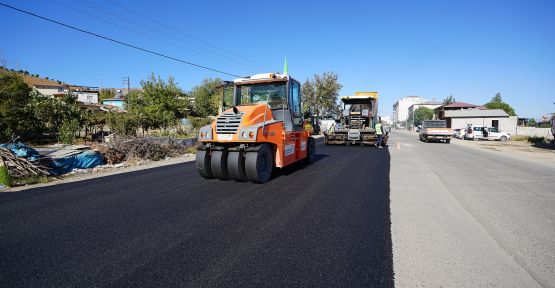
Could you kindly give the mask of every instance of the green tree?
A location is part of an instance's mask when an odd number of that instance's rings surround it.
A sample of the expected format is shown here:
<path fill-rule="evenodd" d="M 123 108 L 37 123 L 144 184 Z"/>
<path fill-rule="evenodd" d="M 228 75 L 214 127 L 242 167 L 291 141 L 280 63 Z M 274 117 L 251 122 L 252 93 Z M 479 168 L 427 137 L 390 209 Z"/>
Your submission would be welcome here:
<path fill-rule="evenodd" d="M 312 85 L 311 80 L 307 79 L 306 79 L 304 83 L 302 84 L 301 89 L 302 102 L 303 104 L 302 106 L 303 112 L 308 112 L 309 108 L 314 106 L 314 103 L 316 103 L 314 86 Z"/>
<path fill-rule="evenodd" d="M 432 109 L 425 107 L 419 107 L 414 111 L 414 125 L 416 126 L 421 125 L 424 120 L 430 120 L 432 119 L 434 115 L 434 111 Z M 407 119 L 408 125 L 411 125 L 413 120 L 413 112 L 411 111 L 410 111 Z"/>
<path fill-rule="evenodd" d="M 131 136 L 136 136 L 136 132 L 139 127 L 140 122 L 136 115 L 132 113 L 109 112 L 105 115 L 106 121 L 111 131 L 117 134 Z"/>
<path fill-rule="evenodd" d="M 15 73 L 2 70 L 0 73 L 0 141 L 6 141 L 13 135 L 11 134 L 20 135 L 25 134 L 28 130 L 27 124 L 32 120 L 26 105 L 29 103 L 29 94 L 31 90 L 24 82 L 22 76 Z"/>
<path fill-rule="evenodd" d="M 452 103 L 456 102 L 456 100 L 452 95 L 452 93 L 450 96 L 446 97 L 443 101 L 443 105 L 448 105 Z"/>
<path fill-rule="evenodd" d="M 530 118 L 528 121 L 527 126 L 531 127 L 535 127 L 537 123 L 535 119 L 534 118 Z"/>
<path fill-rule="evenodd" d="M 85 119 L 85 123 L 86 133 L 91 135 L 100 132 L 104 131 L 104 127 L 106 126 L 107 122 L 107 114 L 109 113 L 103 112 L 88 112 L 90 113 L 85 113 L 84 117 Z"/>
<path fill-rule="evenodd" d="M 99 95 L 99 101 L 101 101 L 105 99 L 110 99 L 115 97 L 116 96 L 116 92 L 115 89 L 109 89 L 103 88 L 105 89 L 101 89 Z"/>
<path fill-rule="evenodd" d="M 338 75 L 332 72 L 326 72 L 321 75 L 315 74 L 313 78 L 305 81 L 302 86 L 302 91 L 303 111 L 307 111 L 310 107 L 314 107 L 316 113 L 320 114 L 334 111 L 336 108 L 336 103 L 342 86 L 338 81 Z"/>
<path fill-rule="evenodd" d="M 201 84 L 194 87 L 190 93 L 190 95 L 194 100 L 194 112 L 196 115 L 201 117 L 214 116 L 218 114 L 218 110 L 222 100 L 222 89 L 221 91 L 222 80 L 218 78 L 214 79 L 209 78 L 204 80 Z"/>
<path fill-rule="evenodd" d="M 513 108 L 508 104 L 502 101 L 502 98 L 500 93 L 496 93 L 496 95 L 492 98 L 490 102 L 486 103 L 484 106 L 489 109 L 501 109 L 505 111 L 509 116 L 516 116 L 516 114 Z"/>
<path fill-rule="evenodd" d="M 74 142 L 77 131 L 79 131 L 79 123 L 78 119 L 65 119 L 62 124 L 60 128 L 60 132 L 59 141 L 66 144 L 71 144 Z"/>
<path fill-rule="evenodd" d="M 147 130 L 153 128 L 166 128 L 177 123 L 178 120 L 186 117 L 188 113 L 189 101 L 185 94 L 177 85 L 172 76 L 170 76 L 167 82 L 159 77 L 155 77 L 153 73 L 148 80 L 141 80 L 142 91 L 133 91 L 126 96 L 127 104 L 127 109 L 132 116 L 128 116 L 137 122 L 137 126 Z"/>
<path fill-rule="evenodd" d="M 30 118 L 35 120 L 28 124 L 29 129 L 33 131 L 36 136 L 40 133 L 46 132 L 53 136 L 57 136 L 59 141 L 68 142 L 74 137 L 68 137 L 71 133 L 75 134 L 85 123 L 85 118 L 79 104 L 76 100 L 75 96 L 70 93 L 63 96 L 62 99 L 54 99 L 40 94 L 37 90 L 33 90 L 29 95 L 30 100 L 27 109 L 31 115 Z"/>

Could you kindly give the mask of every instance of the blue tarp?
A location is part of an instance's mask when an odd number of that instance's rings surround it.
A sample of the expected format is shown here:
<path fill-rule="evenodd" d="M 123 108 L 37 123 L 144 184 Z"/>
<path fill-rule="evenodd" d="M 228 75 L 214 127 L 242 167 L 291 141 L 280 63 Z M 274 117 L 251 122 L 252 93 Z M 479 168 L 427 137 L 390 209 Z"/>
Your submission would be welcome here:
<path fill-rule="evenodd" d="M 74 169 L 86 169 L 93 168 L 100 165 L 104 165 L 105 163 L 100 153 L 92 150 L 86 150 L 79 154 L 60 158 L 53 158 L 52 160 L 50 172 L 57 175 L 67 173 Z M 33 161 L 40 158 L 40 154 L 34 149 L 19 142 L 8 144 L 0 144 L 0 147 L 8 149 L 17 157 L 21 157 Z"/>
<path fill-rule="evenodd" d="M 53 164 L 54 168 L 52 172 L 56 174 L 62 174 L 67 173 L 74 169 L 86 169 L 93 168 L 100 165 L 104 165 L 105 163 L 100 153 L 92 150 L 88 150 L 76 155 L 74 155 L 61 158 L 53 158 Z"/>
<path fill-rule="evenodd" d="M 20 142 L 15 142 L 17 143 L 5 144 L 0 144 L 0 147 L 6 148 L 10 150 L 17 157 L 25 158 L 32 161 L 36 160 L 40 158 L 40 155 L 35 149 L 31 148 Z"/>

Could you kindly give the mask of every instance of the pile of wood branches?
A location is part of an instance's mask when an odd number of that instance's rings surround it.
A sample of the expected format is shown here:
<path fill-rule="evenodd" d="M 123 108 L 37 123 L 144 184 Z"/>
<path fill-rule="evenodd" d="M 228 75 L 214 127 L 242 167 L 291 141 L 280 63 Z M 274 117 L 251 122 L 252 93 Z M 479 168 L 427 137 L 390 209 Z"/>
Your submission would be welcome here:
<path fill-rule="evenodd" d="M 96 144 L 91 145 L 91 148 L 100 152 L 104 159 L 109 164 L 117 164 L 123 162 L 133 162 L 137 160 L 153 160 L 155 161 L 164 159 L 167 157 L 174 157 L 184 154 L 186 151 L 185 147 L 171 143 L 160 143 L 151 139 L 145 138 L 125 137 L 112 134 L 111 140 L 108 143 Z"/>
<path fill-rule="evenodd" d="M 100 152 L 102 155 L 105 161 L 109 164 L 115 164 L 120 163 L 126 160 L 127 155 L 124 153 L 116 149 L 112 148 L 107 148 Z"/>
<path fill-rule="evenodd" d="M 136 159 L 151 160 L 160 160 L 175 155 L 174 151 L 165 145 L 162 145 L 158 143 L 151 142 L 138 138 L 137 138 L 132 140 L 119 143 L 118 147 L 115 147 L 115 149 L 126 154 L 126 160 Z"/>
<path fill-rule="evenodd" d="M 14 155 L 11 151 L 5 148 L 0 147 L 0 165 L 4 165 L 7 169 L 10 176 L 14 178 L 22 178 L 34 176 L 45 176 L 49 175 L 48 167 L 39 161 L 31 161 L 24 158 L 19 158 Z"/>

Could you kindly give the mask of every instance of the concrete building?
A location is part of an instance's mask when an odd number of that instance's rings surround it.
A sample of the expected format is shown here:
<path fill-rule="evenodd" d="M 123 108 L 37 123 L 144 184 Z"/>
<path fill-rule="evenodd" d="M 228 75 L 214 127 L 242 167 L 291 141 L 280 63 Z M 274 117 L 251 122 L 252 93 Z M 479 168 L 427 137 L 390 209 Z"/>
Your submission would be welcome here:
<path fill-rule="evenodd" d="M 102 101 L 102 105 L 113 107 L 120 109 L 125 109 L 126 107 L 125 97 L 117 97 L 115 98 L 103 99 Z"/>
<path fill-rule="evenodd" d="M 48 79 L 40 78 L 35 77 L 26 75 L 22 75 L 24 81 L 29 87 L 37 89 L 39 93 L 43 95 L 52 97 L 61 96 L 67 94 L 68 90 L 68 86 Z"/>
<path fill-rule="evenodd" d="M 460 110 L 473 109 L 486 109 L 485 107 L 478 105 L 461 102 L 454 102 L 447 105 L 443 105 L 438 107 L 434 109 L 435 119 L 441 119 L 441 120 L 445 119 L 445 112 L 448 111 Z"/>
<path fill-rule="evenodd" d="M 98 104 L 99 95 L 99 91 L 98 87 L 73 86 L 70 86 L 69 88 L 72 94 L 76 96 L 78 102 L 80 102 L 84 104 Z"/>
<path fill-rule="evenodd" d="M 408 109 L 408 116 L 413 115 L 413 112 L 419 108 L 421 107 L 428 108 L 433 110 L 441 106 L 442 106 L 443 103 L 439 102 L 435 102 L 430 101 L 426 102 L 418 103 L 411 105 Z M 411 123 L 412 123 L 412 119 L 406 119 Z"/>
<path fill-rule="evenodd" d="M 43 95 L 56 98 L 60 98 L 66 95 L 71 91 L 71 94 L 75 96 L 78 102 L 85 104 L 97 104 L 99 96 L 99 89 L 96 87 L 79 86 L 73 85 L 61 84 L 55 81 L 47 79 L 24 75 L 23 78 L 25 83 L 30 87 L 36 89 Z"/>
<path fill-rule="evenodd" d="M 465 109 L 463 110 L 450 110 L 444 111 L 445 120 L 447 121 L 447 126 L 454 129 L 465 128 L 469 125 L 477 126 L 496 127 L 502 131 L 506 131 L 514 135 L 517 129 L 517 116 L 509 116 L 506 112 L 501 109 Z"/>
<path fill-rule="evenodd" d="M 400 128 L 406 128 L 406 123 L 408 116 L 408 111 L 409 107 L 415 104 L 427 102 L 423 97 L 417 96 L 408 96 L 402 98 L 393 104 L 393 110 L 392 119 L 393 127 Z"/>

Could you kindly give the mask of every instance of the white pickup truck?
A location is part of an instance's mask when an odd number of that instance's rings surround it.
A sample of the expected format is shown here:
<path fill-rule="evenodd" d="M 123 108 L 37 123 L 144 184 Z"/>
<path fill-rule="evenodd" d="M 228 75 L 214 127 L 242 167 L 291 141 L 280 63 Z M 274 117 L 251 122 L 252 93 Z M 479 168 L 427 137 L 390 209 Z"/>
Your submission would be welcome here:
<path fill-rule="evenodd" d="M 444 141 L 449 144 L 453 134 L 453 129 L 447 128 L 447 124 L 445 120 L 424 120 L 419 135 L 420 140 L 425 142 L 436 141 Z"/>

